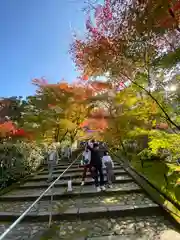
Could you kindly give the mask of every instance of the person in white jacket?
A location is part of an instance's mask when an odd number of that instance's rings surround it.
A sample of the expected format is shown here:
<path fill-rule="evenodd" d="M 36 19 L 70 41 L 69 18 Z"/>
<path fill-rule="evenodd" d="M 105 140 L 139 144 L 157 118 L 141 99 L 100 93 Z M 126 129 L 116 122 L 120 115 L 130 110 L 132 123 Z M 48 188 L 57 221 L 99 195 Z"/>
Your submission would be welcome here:
<path fill-rule="evenodd" d="M 85 181 L 87 172 L 89 168 L 90 173 L 91 171 L 90 161 L 91 155 L 89 154 L 91 154 L 89 150 L 87 149 L 86 148 L 82 155 L 83 157 L 82 161 L 81 162 L 81 167 L 82 167 L 84 168 L 82 177 L 82 181 L 81 186 L 84 186 Z"/>
<path fill-rule="evenodd" d="M 112 188 L 112 182 L 114 179 L 114 170 L 113 172 L 114 165 L 113 161 L 111 157 L 107 151 L 106 152 L 105 150 L 104 155 L 102 158 L 102 164 L 104 165 L 102 165 L 105 170 L 106 168 L 107 179 L 109 189 L 110 188 Z"/>

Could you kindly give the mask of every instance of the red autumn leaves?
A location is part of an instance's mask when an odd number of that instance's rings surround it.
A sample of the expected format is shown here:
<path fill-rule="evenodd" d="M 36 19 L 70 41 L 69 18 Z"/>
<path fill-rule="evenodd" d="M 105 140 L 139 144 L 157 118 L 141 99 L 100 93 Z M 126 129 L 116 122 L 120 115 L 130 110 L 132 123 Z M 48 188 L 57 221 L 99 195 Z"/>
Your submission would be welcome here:
<path fill-rule="evenodd" d="M 91 34 L 94 39 L 100 38 L 104 32 L 105 30 L 106 32 L 108 28 L 108 24 L 110 20 L 112 20 L 111 2 L 110 0 L 105 0 L 103 5 L 98 4 L 95 9 L 94 13 L 95 25 L 93 25 L 91 20 L 90 15 L 88 17 L 86 23 L 86 28 L 90 34 Z"/>
<path fill-rule="evenodd" d="M 84 122 L 80 124 L 80 127 L 86 131 L 89 130 L 95 130 L 100 132 L 104 131 L 107 127 L 108 126 L 107 121 L 103 118 L 96 119 L 94 118 L 90 118 L 84 121 Z"/>
<path fill-rule="evenodd" d="M 0 125 L 0 137 L 2 138 L 9 137 L 13 138 L 17 137 L 20 138 L 30 138 L 30 134 L 25 131 L 24 129 L 19 128 L 18 129 L 12 121 L 8 121 L 6 122 L 5 122 L 1 124 Z"/>
<path fill-rule="evenodd" d="M 164 13 L 163 18 L 160 14 L 160 19 L 157 20 L 157 22 L 158 26 L 159 26 L 166 29 L 175 29 L 179 31 L 180 31 L 180 2 L 179 0 L 173 1 L 174 0 L 169 0 L 168 3 L 168 8 L 166 12 L 166 16 Z M 163 5 L 162 8 L 163 10 Z"/>

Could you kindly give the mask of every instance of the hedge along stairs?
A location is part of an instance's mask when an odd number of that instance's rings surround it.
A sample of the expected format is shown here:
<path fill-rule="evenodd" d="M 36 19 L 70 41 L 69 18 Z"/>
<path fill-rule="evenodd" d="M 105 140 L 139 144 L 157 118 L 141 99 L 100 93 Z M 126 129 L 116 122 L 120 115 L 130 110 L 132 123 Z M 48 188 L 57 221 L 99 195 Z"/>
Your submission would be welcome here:
<path fill-rule="evenodd" d="M 81 183 L 82 169 L 78 167 L 78 163 L 75 163 L 62 177 L 55 185 L 52 191 L 50 190 L 33 209 L 29 212 L 21 223 L 4 239 L 9 240 L 40 240 L 75 239 L 79 240 L 83 239 L 100 240 L 122 240 L 145 240 L 167 239 L 175 239 L 180 236 L 175 227 L 169 220 L 164 211 L 154 202 L 148 196 L 144 191 L 135 181 L 131 176 L 119 163 L 115 163 L 115 170 L 116 180 L 112 189 L 108 189 L 103 192 L 97 193 L 92 179 L 88 173 L 85 186 L 80 186 Z M 44 170 L 21 185 L 16 189 L 0 197 L 0 234 L 29 207 L 49 185 L 47 182 L 48 173 L 47 166 L 44 166 Z M 54 171 L 54 177 L 58 176 L 68 167 L 69 163 L 60 161 Z M 67 183 L 70 178 L 72 180 L 73 192 L 67 192 Z M 52 223 L 51 228 L 48 228 L 49 213 L 52 212 Z M 51 210 L 51 194 L 53 194 L 52 211 Z"/>

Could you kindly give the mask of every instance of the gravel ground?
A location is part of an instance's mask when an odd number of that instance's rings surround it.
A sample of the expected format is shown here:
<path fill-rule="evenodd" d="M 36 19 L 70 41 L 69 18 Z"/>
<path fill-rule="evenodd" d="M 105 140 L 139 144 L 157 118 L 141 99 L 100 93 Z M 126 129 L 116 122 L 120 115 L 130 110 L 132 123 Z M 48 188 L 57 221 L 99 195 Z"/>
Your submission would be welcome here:
<path fill-rule="evenodd" d="M 40 223 L 22 224 L 18 225 L 9 235 L 5 240 L 56 240 L 60 239 L 75 240 L 85 239 L 85 237 L 92 237 L 119 236 L 128 236 L 128 239 L 130 239 L 134 236 L 143 237 L 144 240 L 165 240 L 165 238 L 170 232 L 174 240 L 176 235 L 180 236 L 172 226 L 169 221 L 160 216 L 153 216 L 149 217 L 128 217 L 120 218 L 100 219 L 84 221 L 76 221 L 70 222 L 68 221 L 54 222 L 51 229 L 47 230 L 48 226 L 44 223 Z M 0 224 L 0 232 L 1 234 L 8 225 L 9 224 Z"/>

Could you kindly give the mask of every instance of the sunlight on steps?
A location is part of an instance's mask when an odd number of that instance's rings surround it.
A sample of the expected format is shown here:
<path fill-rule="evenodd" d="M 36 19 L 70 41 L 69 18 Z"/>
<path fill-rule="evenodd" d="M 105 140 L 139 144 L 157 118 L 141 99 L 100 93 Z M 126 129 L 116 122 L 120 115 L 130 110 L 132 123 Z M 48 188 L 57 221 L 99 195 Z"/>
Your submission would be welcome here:
<path fill-rule="evenodd" d="M 105 204 L 113 203 L 117 203 L 120 201 L 114 197 L 109 197 L 111 198 L 105 198 L 104 201 L 101 202 Z"/>

